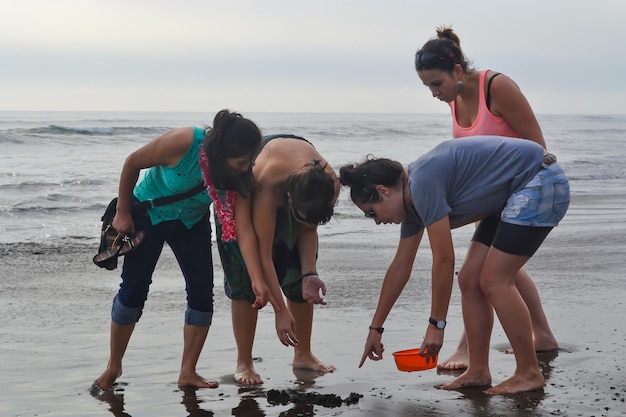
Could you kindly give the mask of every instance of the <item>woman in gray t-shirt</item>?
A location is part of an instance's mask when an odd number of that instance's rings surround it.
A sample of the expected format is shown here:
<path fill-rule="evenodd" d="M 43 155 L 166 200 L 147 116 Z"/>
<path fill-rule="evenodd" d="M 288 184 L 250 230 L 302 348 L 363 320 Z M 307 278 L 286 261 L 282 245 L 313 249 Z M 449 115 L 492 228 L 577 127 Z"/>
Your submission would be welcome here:
<path fill-rule="evenodd" d="M 485 391 L 491 394 L 515 393 L 543 388 L 544 380 L 539 369 L 533 343 L 529 312 L 514 284 L 514 276 L 535 252 L 551 230 L 563 217 L 569 204 L 569 187 L 567 178 L 551 154 L 544 155 L 544 149 L 535 143 L 512 138 L 482 136 L 443 142 L 404 169 L 400 163 L 392 160 L 370 158 L 359 164 L 344 165 L 340 170 L 341 184 L 351 187 L 351 200 L 369 217 L 380 223 L 401 223 L 401 237 L 395 257 L 387 271 L 360 365 L 368 358 L 376 361 L 382 358 L 382 326 L 392 307 L 409 279 L 416 253 L 426 228 L 433 256 L 431 316 L 421 348 L 429 360 L 435 360 L 441 348 L 454 275 L 454 252 L 451 229 L 484 219 L 476 230 L 459 274 L 464 320 L 470 347 L 470 367 L 455 380 L 437 387 L 445 389 L 488 385 L 492 383 L 488 364 L 489 344 L 493 322 L 493 305 L 515 353 L 517 367 L 514 376 Z"/>

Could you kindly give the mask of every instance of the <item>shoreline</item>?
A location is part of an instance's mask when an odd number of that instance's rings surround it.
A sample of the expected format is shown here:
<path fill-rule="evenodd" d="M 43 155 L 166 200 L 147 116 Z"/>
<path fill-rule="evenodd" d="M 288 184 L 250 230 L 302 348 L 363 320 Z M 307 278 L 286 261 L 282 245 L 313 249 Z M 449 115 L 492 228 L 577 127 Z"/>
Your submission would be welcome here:
<path fill-rule="evenodd" d="M 254 352 L 256 368 L 266 383 L 259 389 L 247 389 L 234 384 L 235 352 L 230 319 L 230 308 L 222 287 L 221 268 L 215 247 L 215 316 L 197 368 L 201 376 L 221 382 L 218 389 L 184 390 L 176 386 L 182 346 L 182 324 L 185 306 L 183 280 L 170 250 L 166 247 L 156 271 L 150 295 L 126 355 L 118 390 L 98 399 L 88 394 L 91 383 L 103 371 L 108 355 L 109 307 L 118 286 L 120 269 L 108 272 L 91 264 L 94 247 L 78 244 L 0 244 L 3 279 L 0 284 L 0 357 L 4 376 L 0 384 L 0 415 L 15 416 L 156 416 L 160 415 L 223 416 L 409 416 L 626 416 L 625 324 L 626 294 L 622 273 L 626 243 L 626 197 L 613 199 L 614 204 L 598 206 L 592 199 L 579 200 L 526 267 L 538 287 L 547 316 L 561 347 L 556 353 L 537 355 L 546 380 L 544 390 L 507 396 L 486 396 L 480 388 L 446 392 L 433 387 L 455 376 L 435 370 L 407 373 L 397 371 L 391 352 L 417 346 L 423 336 L 430 306 L 430 251 L 425 243 L 419 251 L 412 277 L 385 324 L 383 361 L 367 361 L 361 369 L 357 367 L 384 273 L 394 253 L 397 237 L 368 223 L 356 237 L 327 235 L 321 238 L 318 268 L 328 287 L 327 306 L 316 306 L 313 333 L 313 354 L 338 368 L 333 374 L 320 375 L 291 370 L 292 349 L 284 347 L 276 340 L 272 308 L 261 309 Z M 357 403 L 332 408 L 308 402 L 271 405 L 265 396 L 272 389 L 347 396 L 354 392 L 363 396 Z M 515 357 L 504 353 L 509 344 L 497 320 L 491 341 L 490 362 L 494 385 L 512 374 Z M 462 326 L 459 291 L 455 284 L 441 358 L 446 358 L 455 348 Z M 462 256 L 469 231 L 460 231 L 454 242 Z"/>

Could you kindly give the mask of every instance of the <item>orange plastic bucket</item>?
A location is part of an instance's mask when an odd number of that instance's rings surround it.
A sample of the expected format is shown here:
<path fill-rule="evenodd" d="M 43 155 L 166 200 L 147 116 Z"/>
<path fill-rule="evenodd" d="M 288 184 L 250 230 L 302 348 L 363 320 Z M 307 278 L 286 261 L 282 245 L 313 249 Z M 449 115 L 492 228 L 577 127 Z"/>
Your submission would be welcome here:
<path fill-rule="evenodd" d="M 393 353 L 393 354 L 398 370 L 406 372 L 421 371 L 431 369 L 437 366 L 437 355 L 433 361 L 432 359 L 426 364 L 426 356 L 420 355 L 420 351 L 417 347 L 416 349 L 401 350 Z"/>

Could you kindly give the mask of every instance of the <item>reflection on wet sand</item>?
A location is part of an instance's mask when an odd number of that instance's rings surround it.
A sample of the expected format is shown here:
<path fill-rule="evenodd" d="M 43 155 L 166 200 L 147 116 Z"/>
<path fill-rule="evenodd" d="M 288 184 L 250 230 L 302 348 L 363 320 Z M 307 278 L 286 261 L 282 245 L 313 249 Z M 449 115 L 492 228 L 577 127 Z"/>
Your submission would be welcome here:
<path fill-rule="evenodd" d="M 213 417 L 214 413 L 211 411 L 202 409 L 199 405 L 205 401 L 198 398 L 196 393 L 199 388 L 191 387 L 184 387 L 180 386 L 179 388 L 183 394 L 181 404 L 183 404 L 185 408 L 188 413 L 188 417 Z"/>
<path fill-rule="evenodd" d="M 321 394 L 313 390 L 319 377 L 324 374 L 313 371 L 299 369 L 293 370 L 294 378 L 292 386 L 281 389 L 239 386 L 236 392 L 240 402 L 230 410 L 232 417 L 264 417 L 271 415 L 273 407 L 280 407 L 280 417 L 288 417 L 322 415 L 319 411 L 358 403 L 362 395 L 354 393 L 343 399 L 338 395 L 329 393 Z M 545 390 L 540 390 L 518 394 L 496 397 L 483 393 L 487 387 L 473 387 L 454 390 L 460 394 L 459 399 L 465 399 L 464 412 L 472 416 L 481 417 L 500 416 L 504 415 L 516 417 L 541 415 L 541 406 L 545 398 Z M 99 401 L 107 403 L 109 411 L 116 417 L 133 417 L 124 410 L 124 399 L 126 383 L 116 383 L 111 390 L 104 391 L 94 384 L 90 389 L 91 395 Z M 193 387 L 180 387 L 175 391 L 182 394 L 181 403 L 184 407 L 188 417 L 213 417 L 216 413 L 206 404 L 207 400 L 198 395 L 198 389 Z M 411 414 L 416 413 L 426 415 L 432 411 L 432 405 L 427 401 L 421 404 L 395 403 L 393 410 L 387 408 L 391 403 L 377 401 L 368 405 L 373 407 L 372 411 L 392 415 L 400 415 L 404 412 Z M 552 362 L 565 350 L 561 349 L 549 352 L 542 352 L 537 354 L 540 367 L 547 383 L 551 376 L 553 369 Z M 447 371 L 437 370 L 438 375 L 458 375 L 464 371 Z M 346 387 L 333 386 L 334 389 L 356 388 L 349 383 Z M 494 346 L 496 350 L 504 352 L 506 348 Z M 322 407 L 316 410 L 315 406 Z"/>
<path fill-rule="evenodd" d="M 107 403 L 109 406 L 109 411 L 116 417 L 133 417 L 124 411 L 124 388 L 126 384 L 122 383 L 115 383 L 110 390 L 102 390 L 95 381 L 90 388 L 90 394 L 99 401 Z"/>
<path fill-rule="evenodd" d="M 356 403 L 362 395 L 353 393 L 344 400 L 340 396 L 333 394 L 321 394 L 307 389 L 314 386 L 316 379 L 325 373 L 301 369 L 293 370 L 295 378 L 293 387 L 281 390 L 273 389 L 267 390 L 262 387 L 255 387 L 239 386 L 237 393 L 241 399 L 238 405 L 231 410 L 232 415 L 238 417 L 264 417 L 268 415 L 256 399 L 263 399 L 263 403 L 271 407 L 279 405 L 284 406 L 289 405 L 292 407 L 279 413 L 283 417 L 293 417 L 307 415 L 314 415 L 314 405 L 320 405 L 327 408 L 333 408 Z M 124 399 L 126 383 L 116 382 L 110 390 L 103 390 L 94 382 L 89 390 L 91 395 L 96 399 L 109 405 L 109 411 L 116 417 L 133 417 L 124 411 Z M 182 393 L 181 403 L 190 417 L 213 417 L 215 412 L 203 408 L 204 399 L 198 397 L 197 393 L 199 389 L 195 387 L 187 387 L 179 386 L 177 392 Z M 278 396 L 285 401 L 277 401 Z"/>

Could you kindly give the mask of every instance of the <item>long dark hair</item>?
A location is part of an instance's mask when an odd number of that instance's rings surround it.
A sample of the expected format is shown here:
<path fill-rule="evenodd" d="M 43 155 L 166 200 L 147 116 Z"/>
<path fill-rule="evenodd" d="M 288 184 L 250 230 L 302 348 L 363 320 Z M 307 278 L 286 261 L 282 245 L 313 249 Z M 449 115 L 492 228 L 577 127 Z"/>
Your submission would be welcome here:
<path fill-rule="evenodd" d="M 291 202 L 293 210 L 303 214 L 307 222 L 314 225 L 325 224 L 330 220 L 334 212 L 335 190 L 335 178 L 326 171 L 327 163 L 317 160 L 313 160 L 289 176 L 286 186 L 286 190 L 291 196 Z"/>
<path fill-rule="evenodd" d="M 390 187 L 394 186 L 401 181 L 404 171 L 402 164 L 396 161 L 385 158 L 376 158 L 369 154 L 364 161 L 358 164 L 347 164 L 340 168 L 340 181 L 342 185 L 350 187 L 350 197 L 354 203 L 362 203 L 371 202 L 376 203 L 381 201 L 381 197 L 376 188 L 379 185 Z"/>
<path fill-rule="evenodd" d="M 255 123 L 239 114 L 225 109 L 218 112 L 213 121 L 213 126 L 205 128 L 205 135 L 203 146 L 209 161 L 209 166 L 215 189 L 234 190 L 245 197 L 254 190 L 254 181 L 252 173 L 252 163 L 248 172 L 241 174 L 234 173 L 232 169 L 228 166 L 227 159 L 249 156 L 252 162 L 258 151 L 262 140 L 262 135 Z"/>

